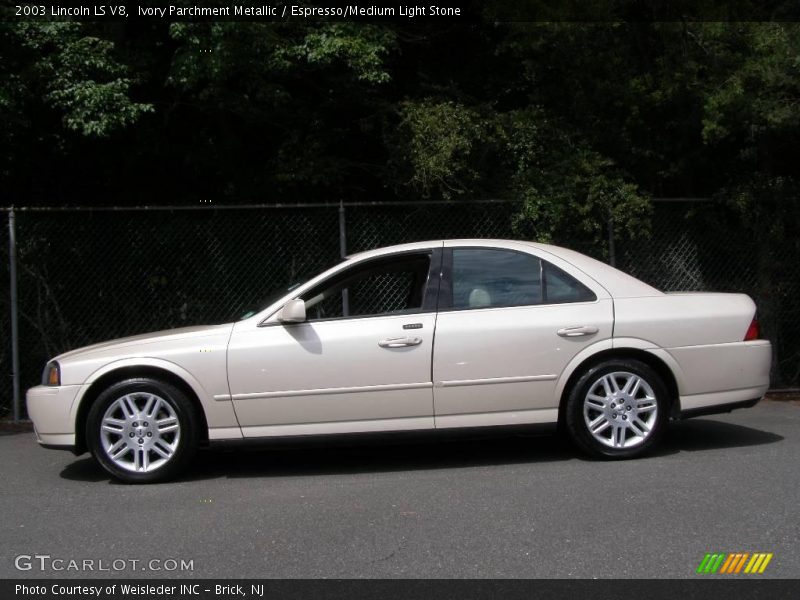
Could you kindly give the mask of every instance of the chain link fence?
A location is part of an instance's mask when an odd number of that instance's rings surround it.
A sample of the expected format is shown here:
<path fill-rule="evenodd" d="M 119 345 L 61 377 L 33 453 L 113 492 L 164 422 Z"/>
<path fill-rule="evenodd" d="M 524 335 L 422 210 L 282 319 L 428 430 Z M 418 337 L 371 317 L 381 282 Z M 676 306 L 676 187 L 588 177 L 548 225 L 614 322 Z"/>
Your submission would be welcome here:
<path fill-rule="evenodd" d="M 797 244 L 782 243 L 753 231 L 740 215 L 721 203 L 695 200 L 690 202 L 655 202 L 651 234 L 646 239 L 617 244 L 616 266 L 659 289 L 666 291 L 720 291 L 746 293 L 756 301 L 762 335 L 773 343 L 773 363 L 771 383 L 773 389 L 797 387 L 800 383 L 800 255 Z"/>
<path fill-rule="evenodd" d="M 489 201 L 457 204 L 428 203 L 273 206 L 229 208 L 119 209 L 15 210 L 16 222 L 20 380 L 21 391 L 38 383 L 45 360 L 63 351 L 116 337 L 187 325 L 230 321 L 257 305 L 273 290 L 315 274 L 340 260 L 342 254 L 399 243 L 429 239 L 470 237 L 515 239 L 513 220 L 519 209 L 518 203 Z M 652 236 L 642 240 L 595 243 L 582 238 L 556 241 L 602 259 L 613 257 L 619 267 L 663 290 L 703 290 L 742 291 L 756 298 L 763 330 L 776 346 L 773 387 L 796 386 L 800 380 L 800 262 L 797 256 L 775 256 L 773 251 L 743 237 L 734 218 L 712 203 L 655 203 Z M 9 284 L 9 229 L 6 222 L 0 231 L 0 369 L 5 379 L 0 392 L 0 419 L 12 415 L 12 401 Z M 774 279 L 777 263 L 787 267 Z"/>

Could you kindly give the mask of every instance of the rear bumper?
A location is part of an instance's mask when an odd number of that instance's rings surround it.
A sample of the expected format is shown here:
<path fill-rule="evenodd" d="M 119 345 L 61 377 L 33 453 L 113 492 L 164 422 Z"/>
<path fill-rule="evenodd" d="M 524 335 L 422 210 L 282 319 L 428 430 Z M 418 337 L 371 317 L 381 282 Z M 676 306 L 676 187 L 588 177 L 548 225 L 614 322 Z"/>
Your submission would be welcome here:
<path fill-rule="evenodd" d="M 69 385 L 67 386 L 37 386 L 28 390 L 26 397 L 28 415 L 34 424 L 34 428 L 39 444 L 46 448 L 75 449 L 75 427 L 70 414 L 73 403 L 81 387 L 80 385 Z"/>
<path fill-rule="evenodd" d="M 682 377 L 679 382 L 680 398 L 680 416 L 718 413 L 753 405 L 764 396 L 769 387 L 772 350 L 770 342 L 765 340 L 755 341 L 668 349 L 668 351 L 679 365 Z"/>

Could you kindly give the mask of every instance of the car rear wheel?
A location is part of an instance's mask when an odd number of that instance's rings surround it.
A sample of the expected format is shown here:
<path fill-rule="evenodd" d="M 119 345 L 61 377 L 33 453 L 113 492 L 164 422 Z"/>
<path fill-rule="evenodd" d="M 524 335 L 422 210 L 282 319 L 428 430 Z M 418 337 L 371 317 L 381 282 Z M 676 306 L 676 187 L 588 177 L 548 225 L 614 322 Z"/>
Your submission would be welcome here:
<path fill-rule="evenodd" d="M 658 442 L 668 419 L 669 407 L 667 388 L 658 374 L 646 364 L 635 360 L 615 360 L 611 359 L 594 366 L 586 371 L 574 385 L 568 398 L 565 415 L 567 429 L 572 439 L 581 449 L 594 456 L 606 458 L 631 458 L 644 454 Z"/>
<path fill-rule="evenodd" d="M 192 403 L 181 390 L 165 382 L 147 378 L 134 378 L 114 384 L 100 394 L 90 410 L 87 421 L 87 438 L 91 453 L 104 469 L 120 480 L 131 483 L 149 483 L 170 479 L 183 469 L 195 453 L 198 436 L 198 421 Z"/>

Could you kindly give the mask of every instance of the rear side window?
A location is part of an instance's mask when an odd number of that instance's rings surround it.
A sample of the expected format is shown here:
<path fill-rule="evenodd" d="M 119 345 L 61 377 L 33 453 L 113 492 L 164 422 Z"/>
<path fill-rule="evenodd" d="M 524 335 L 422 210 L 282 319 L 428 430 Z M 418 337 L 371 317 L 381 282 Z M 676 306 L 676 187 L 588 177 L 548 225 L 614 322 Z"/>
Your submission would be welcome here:
<path fill-rule="evenodd" d="M 470 248 L 457 248 L 452 251 L 452 309 L 467 309 L 592 301 L 597 298 L 592 291 L 559 268 L 530 254 L 502 249 Z"/>
<path fill-rule="evenodd" d="M 542 302 L 541 272 L 539 259 L 529 254 L 497 249 L 471 248 L 453 249 L 452 279 L 453 283 L 453 308 L 461 309 L 538 304 Z"/>
<path fill-rule="evenodd" d="M 596 296 L 590 289 L 562 270 L 548 262 L 542 260 L 543 268 L 543 276 L 545 284 L 545 295 L 544 302 L 549 304 L 558 303 L 583 302 L 597 300 Z"/>

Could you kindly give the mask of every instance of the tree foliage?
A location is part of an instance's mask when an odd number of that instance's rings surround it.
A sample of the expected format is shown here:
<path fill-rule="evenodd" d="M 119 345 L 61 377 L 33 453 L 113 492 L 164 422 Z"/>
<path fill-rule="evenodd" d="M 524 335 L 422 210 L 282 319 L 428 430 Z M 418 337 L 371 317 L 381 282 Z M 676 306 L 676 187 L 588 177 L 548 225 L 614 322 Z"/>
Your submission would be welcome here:
<path fill-rule="evenodd" d="M 15 204 L 96 203 L 112 197 L 116 203 L 196 203 L 199 198 L 236 202 L 507 198 L 524 201 L 515 226 L 541 240 L 558 240 L 575 231 L 599 237 L 612 216 L 619 235 L 634 237 L 648 232 L 650 196 L 722 196 L 743 211 L 797 215 L 797 163 L 792 152 L 800 140 L 800 26 L 790 22 L 760 23 L 495 23 L 489 15 L 485 23 L 443 27 L 435 23 L 193 23 L 153 24 L 3 23 L 0 32 L 0 107 L 4 113 L 0 159 L 4 189 Z M 774 235 L 793 236 L 792 226 L 784 225 Z"/>
<path fill-rule="evenodd" d="M 477 110 L 452 101 L 440 101 L 427 98 L 418 101 L 403 101 L 399 109 L 401 134 L 396 141 L 395 163 L 407 172 L 407 181 L 399 181 L 424 198 L 432 197 L 451 199 L 472 191 L 482 174 L 482 157 L 488 149 L 496 145 L 495 120 L 491 117 L 485 117 Z"/>
<path fill-rule="evenodd" d="M 60 115 L 62 129 L 76 132 L 85 137 L 104 137 L 135 123 L 142 114 L 153 110 L 152 104 L 133 101 L 130 96 L 131 86 L 136 83 L 130 76 L 127 66 L 116 59 L 114 43 L 110 40 L 87 34 L 79 24 L 70 22 L 57 22 L 37 24 L 23 22 L 11 30 L 14 43 L 19 44 L 28 60 L 24 63 L 25 77 L 16 77 L 4 88 L 3 95 L 17 100 L 18 105 L 39 100 Z"/>

